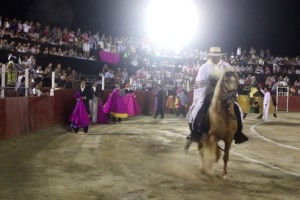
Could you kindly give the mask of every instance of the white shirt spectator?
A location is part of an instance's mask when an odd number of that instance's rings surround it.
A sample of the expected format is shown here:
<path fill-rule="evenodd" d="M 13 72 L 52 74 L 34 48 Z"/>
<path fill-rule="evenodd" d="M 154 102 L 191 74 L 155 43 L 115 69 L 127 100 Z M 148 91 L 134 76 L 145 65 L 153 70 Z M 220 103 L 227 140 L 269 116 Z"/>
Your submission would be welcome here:
<path fill-rule="evenodd" d="M 98 45 L 102 51 L 104 48 L 104 43 L 101 39 L 98 43 Z"/>
<path fill-rule="evenodd" d="M 37 96 L 41 96 L 42 94 L 41 90 L 37 88 L 33 88 L 32 93 L 33 95 Z"/>
<path fill-rule="evenodd" d="M 31 27 L 26 21 L 23 25 L 23 29 L 24 33 L 28 33 Z"/>
<path fill-rule="evenodd" d="M 113 78 L 114 76 L 112 72 L 111 71 L 107 71 L 105 74 L 105 78 Z"/>
<path fill-rule="evenodd" d="M 239 47 L 237 49 L 237 54 L 235 55 L 240 56 L 242 55 L 242 49 L 243 48 Z"/>
<path fill-rule="evenodd" d="M 83 51 L 89 52 L 90 50 L 90 46 L 88 42 L 84 42 L 83 45 Z"/>

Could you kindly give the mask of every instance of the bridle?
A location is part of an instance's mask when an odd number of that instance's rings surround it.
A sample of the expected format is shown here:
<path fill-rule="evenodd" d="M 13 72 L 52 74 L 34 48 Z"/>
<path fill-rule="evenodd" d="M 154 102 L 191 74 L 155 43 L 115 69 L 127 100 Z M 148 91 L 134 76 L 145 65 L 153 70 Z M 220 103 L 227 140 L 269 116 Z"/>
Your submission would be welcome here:
<path fill-rule="evenodd" d="M 229 89 L 225 87 L 224 78 L 224 76 L 221 85 L 222 92 L 222 96 L 221 100 L 223 104 L 226 108 L 226 113 L 231 117 L 236 120 L 236 118 L 232 113 L 231 107 L 230 105 L 236 101 L 237 96 L 237 89 Z M 228 75 L 232 76 L 231 74 Z"/>

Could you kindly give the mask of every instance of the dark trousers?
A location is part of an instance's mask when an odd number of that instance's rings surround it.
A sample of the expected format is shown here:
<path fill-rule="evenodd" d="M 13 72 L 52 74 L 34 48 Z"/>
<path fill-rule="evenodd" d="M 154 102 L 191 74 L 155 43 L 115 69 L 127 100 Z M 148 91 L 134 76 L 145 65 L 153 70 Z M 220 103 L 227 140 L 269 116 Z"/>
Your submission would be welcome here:
<path fill-rule="evenodd" d="M 160 114 L 161 117 L 164 117 L 164 112 L 163 105 L 158 103 L 157 106 L 155 116 L 156 117 Z"/>
<path fill-rule="evenodd" d="M 186 110 L 185 106 L 180 106 L 177 110 L 176 116 L 177 115 L 178 117 L 181 113 L 185 118 L 186 114 Z"/>

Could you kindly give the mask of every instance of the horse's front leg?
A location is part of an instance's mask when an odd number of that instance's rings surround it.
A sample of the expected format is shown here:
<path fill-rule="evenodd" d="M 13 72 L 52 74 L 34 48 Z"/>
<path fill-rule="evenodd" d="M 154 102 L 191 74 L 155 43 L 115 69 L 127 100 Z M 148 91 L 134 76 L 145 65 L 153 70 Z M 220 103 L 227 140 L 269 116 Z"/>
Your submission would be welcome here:
<path fill-rule="evenodd" d="M 223 159 L 224 163 L 223 174 L 223 179 L 226 179 L 227 177 L 227 165 L 229 158 L 229 152 L 231 144 L 232 143 L 225 142 L 225 146 Z"/>
<path fill-rule="evenodd" d="M 200 171 L 201 173 L 205 173 L 205 170 L 203 166 L 204 166 L 203 153 L 203 141 L 200 141 L 199 145 L 198 143 L 198 149 L 200 161 Z"/>

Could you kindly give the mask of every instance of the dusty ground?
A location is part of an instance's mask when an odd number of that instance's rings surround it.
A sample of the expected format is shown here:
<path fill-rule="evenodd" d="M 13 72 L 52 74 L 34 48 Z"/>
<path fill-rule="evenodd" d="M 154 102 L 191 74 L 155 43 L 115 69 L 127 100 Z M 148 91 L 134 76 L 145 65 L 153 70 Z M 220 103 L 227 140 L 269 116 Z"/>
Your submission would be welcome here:
<path fill-rule="evenodd" d="M 185 136 L 189 134 L 186 119 L 168 115 L 163 120 L 155 119 L 149 116 L 144 116 L 127 119 L 120 124 L 112 125 L 92 125 L 88 134 L 81 132 L 77 135 L 61 127 L 56 127 L 0 142 L 0 199 L 7 200 L 11 199 L 22 200 L 32 199 L 37 200 L 49 199 L 60 200 L 82 200 L 121 199 L 136 200 L 151 199 L 155 200 L 168 199 L 176 200 L 189 199 L 231 199 L 245 200 L 249 199 L 274 200 L 300 199 L 300 113 L 279 113 L 277 119 L 270 117 L 270 121 L 262 123 L 256 119 L 257 115 L 250 113 L 245 122 L 244 132 L 250 137 L 250 141 L 244 144 L 232 146 L 228 170 L 228 180 L 221 179 L 222 169 L 222 159 L 219 163 L 215 176 L 211 178 L 199 172 L 199 159 L 195 143 L 186 157 L 183 151 Z"/>

